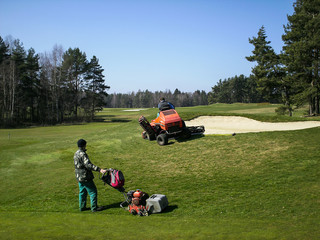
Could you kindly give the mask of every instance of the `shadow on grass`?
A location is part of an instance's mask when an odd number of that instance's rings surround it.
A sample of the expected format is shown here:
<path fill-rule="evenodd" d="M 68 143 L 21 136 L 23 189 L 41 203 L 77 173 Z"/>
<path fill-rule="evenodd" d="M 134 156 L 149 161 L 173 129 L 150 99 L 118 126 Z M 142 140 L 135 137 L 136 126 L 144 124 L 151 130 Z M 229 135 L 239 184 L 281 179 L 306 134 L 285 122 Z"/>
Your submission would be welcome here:
<path fill-rule="evenodd" d="M 130 122 L 131 120 L 127 118 L 117 118 L 116 115 L 97 115 L 99 116 L 95 116 L 94 122 Z"/>
<path fill-rule="evenodd" d="M 115 202 L 117 203 L 113 203 L 108 205 L 103 206 L 104 210 L 114 208 L 120 208 L 120 206 L 121 202 Z"/>
<path fill-rule="evenodd" d="M 100 118 L 96 118 L 92 121 L 97 122 L 110 122 L 108 123 L 113 122 L 122 122 L 127 123 L 125 122 L 129 122 L 132 120 L 126 119 L 117 118 L 111 119 Z"/>
<path fill-rule="evenodd" d="M 194 140 L 199 139 L 205 136 L 203 135 L 205 134 L 195 134 L 193 135 L 189 138 L 185 139 L 187 138 L 184 138 L 180 137 L 182 138 L 177 138 L 177 141 L 180 142 L 185 142 Z"/>
<path fill-rule="evenodd" d="M 132 120 L 126 119 L 111 119 L 111 122 L 129 122 Z"/>
<path fill-rule="evenodd" d="M 123 202 L 116 202 L 118 203 L 114 203 L 107 205 L 102 206 L 103 210 L 102 211 L 113 208 L 119 208 L 121 203 Z M 174 210 L 178 208 L 178 205 L 169 205 L 160 213 L 170 213 L 174 211 Z"/>
<path fill-rule="evenodd" d="M 168 143 L 165 145 L 163 146 L 171 145 L 175 144 L 175 141 L 180 142 L 185 142 L 194 140 L 204 137 L 204 135 L 202 134 L 195 134 L 197 135 L 193 135 L 189 138 L 188 139 L 181 137 L 174 138 L 170 138 L 168 139 Z M 154 141 L 157 143 L 157 142 L 155 139 Z"/>
<path fill-rule="evenodd" d="M 168 213 L 172 212 L 179 207 L 177 206 L 179 205 L 169 205 L 164 209 L 165 210 L 160 213 Z"/>

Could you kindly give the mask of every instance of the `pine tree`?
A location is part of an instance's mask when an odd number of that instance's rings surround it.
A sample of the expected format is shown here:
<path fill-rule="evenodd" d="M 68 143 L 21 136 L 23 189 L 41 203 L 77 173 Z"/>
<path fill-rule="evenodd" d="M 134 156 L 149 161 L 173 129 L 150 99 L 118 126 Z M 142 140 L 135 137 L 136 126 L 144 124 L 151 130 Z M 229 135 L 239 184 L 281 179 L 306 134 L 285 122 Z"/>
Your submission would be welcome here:
<path fill-rule="evenodd" d="M 35 115 L 36 113 L 35 108 L 37 108 L 38 101 L 38 97 L 40 88 L 39 69 L 40 71 L 39 62 L 39 58 L 38 54 L 35 54 L 35 50 L 32 48 L 28 50 L 28 51 L 25 62 L 25 67 L 26 67 L 24 75 L 22 79 L 21 86 L 21 90 L 23 91 L 22 100 L 26 106 L 27 112 L 29 116 L 29 120 L 32 122 L 36 122 Z"/>
<path fill-rule="evenodd" d="M 290 82 L 296 93 L 294 100 L 297 105 L 302 105 L 307 102 L 309 103 L 309 115 L 319 114 L 320 84 L 319 68 L 320 66 L 320 17 L 319 13 L 320 9 L 320 0 L 297 0 L 294 5 L 294 11 L 293 15 L 287 17 L 289 22 L 285 27 L 285 33 L 282 37 L 285 44 L 283 48 L 284 53 L 283 56 L 284 61 L 287 68 L 287 81 Z"/>
<path fill-rule="evenodd" d="M 89 111 L 91 119 L 95 118 L 94 117 L 94 113 L 98 110 L 101 110 L 105 104 L 105 98 L 107 95 L 106 90 L 110 88 L 110 87 L 105 84 L 105 81 L 103 73 L 104 70 L 99 63 L 99 60 L 95 57 L 97 56 L 93 56 L 89 64 L 88 64 L 85 76 L 86 83 L 85 85 L 85 89 L 86 97 L 81 102 L 81 106 L 88 110 Z"/>
<path fill-rule="evenodd" d="M 64 103 L 66 110 L 76 118 L 77 118 L 78 114 L 78 108 L 80 104 L 80 101 L 82 97 L 82 90 L 84 82 L 84 73 L 85 75 L 87 64 L 88 66 L 86 55 L 85 53 L 81 52 L 79 48 L 72 49 L 70 47 L 63 56 L 63 61 L 62 66 L 63 76 L 65 84 L 64 89 Z"/>
<path fill-rule="evenodd" d="M 25 103 L 23 97 L 24 93 L 23 88 L 24 84 L 24 80 L 26 73 L 26 66 L 25 62 L 26 58 L 26 52 L 24 48 L 22 43 L 18 39 L 13 41 L 13 47 L 11 56 L 10 69 L 10 77 L 9 86 L 10 100 L 11 108 L 10 106 L 11 114 L 10 118 L 16 122 L 26 119 L 26 108 Z"/>
<path fill-rule="evenodd" d="M 258 30 L 258 36 L 251 39 L 249 39 L 249 43 L 253 44 L 254 48 L 252 56 L 246 57 L 247 60 L 251 62 L 255 62 L 258 64 L 252 68 L 252 72 L 258 85 L 258 89 L 261 91 L 264 96 L 268 97 L 269 100 L 273 99 L 278 99 L 280 94 L 279 87 L 279 83 L 276 79 L 275 69 L 278 64 L 279 66 L 279 56 L 274 52 L 273 48 L 269 45 L 271 41 L 267 41 L 267 37 L 266 35 L 264 25 Z"/>
<path fill-rule="evenodd" d="M 10 62 L 9 59 L 9 46 L 5 43 L 1 37 L 0 38 L 0 124 L 4 124 L 7 119 L 9 110 L 9 101 L 8 97 L 9 91 L 9 83 L 8 85 L 9 71 Z"/>

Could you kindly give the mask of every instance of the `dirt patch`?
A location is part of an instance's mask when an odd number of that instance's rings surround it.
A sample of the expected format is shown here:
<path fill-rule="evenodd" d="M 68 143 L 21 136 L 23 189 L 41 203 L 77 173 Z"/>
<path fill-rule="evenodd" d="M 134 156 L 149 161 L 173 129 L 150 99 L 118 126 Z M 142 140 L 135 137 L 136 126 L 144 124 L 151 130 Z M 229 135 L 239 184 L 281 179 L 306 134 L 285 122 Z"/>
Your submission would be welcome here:
<path fill-rule="evenodd" d="M 283 131 L 296 130 L 309 128 L 320 127 L 320 121 L 308 121 L 296 122 L 276 123 L 262 122 L 243 117 L 233 116 L 202 116 L 197 118 L 190 121 L 186 121 L 186 126 L 196 126 L 201 125 L 205 126 L 205 134 L 224 134 L 243 133 L 254 132 L 277 131 Z"/>

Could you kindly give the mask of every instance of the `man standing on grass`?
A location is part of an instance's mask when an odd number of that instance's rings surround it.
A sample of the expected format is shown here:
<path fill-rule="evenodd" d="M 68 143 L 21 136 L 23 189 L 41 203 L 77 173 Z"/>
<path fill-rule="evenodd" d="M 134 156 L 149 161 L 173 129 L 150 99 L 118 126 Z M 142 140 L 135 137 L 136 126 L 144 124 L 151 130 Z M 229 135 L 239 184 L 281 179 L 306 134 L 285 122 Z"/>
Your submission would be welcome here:
<path fill-rule="evenodd" d="M 75 174 L 79 185 L 79 205 L 80 211 L 89 210 L 86 208 L 87 194 L 89 193 L 91 204 L 91 211 L 94 212 L 103 210 L 103 207 L 98 207 L 97 202 L 97 189 L 93 180 L 94 178 L 92 171 L 97 171 L 103 174 L 107 170 L 102 169 L 95 165 L 91 163 L 88 156 L 86 152 L 86 146 L 87 142 L 83 139 L 79 139 L 77 143 L 79 148 L 74 155 Z"/>

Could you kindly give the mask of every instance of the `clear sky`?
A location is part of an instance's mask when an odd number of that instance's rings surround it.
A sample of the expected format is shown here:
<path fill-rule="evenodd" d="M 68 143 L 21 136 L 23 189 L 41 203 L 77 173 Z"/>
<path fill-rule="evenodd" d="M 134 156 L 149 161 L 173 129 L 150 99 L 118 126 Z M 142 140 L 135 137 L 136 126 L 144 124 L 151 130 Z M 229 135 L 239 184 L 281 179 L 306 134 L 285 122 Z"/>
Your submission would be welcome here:
<path fill-rule="evenodd" d="M 247 61 L 244 57 L 252 55 L 253 46 L 248 42 L 249 38 L 256 37 L 261 25 L 265 26 L 266 33 L 271 45 L 278 54 L 282 50 L 283 43 L 280 37 L 284 34 L 283 25 L 287 24 L 287 15 L 292 15 L 294 0 L 53 0 L 0 0 L 0 36 L 5 39 L 9 34 L 15 39 L 20 39 L 26 50 L 33 47 L 37 53 L 51 52 L 55 44 L 62 45 L 65 50 L 77 47 L 86 54 L 89 61 L 94 54 L 99 59 L 99 63 L 103 67 L 106 83 L 111 87 L 108 93 L 126 93 L 139 90 L 160 91 L 170 90 L 174 91 L 177 87 L 180 91 L 191 92 L 202 89 L 208 92 L 220 80 L 242 74 L 248 77 L 254 64 Z"/>

